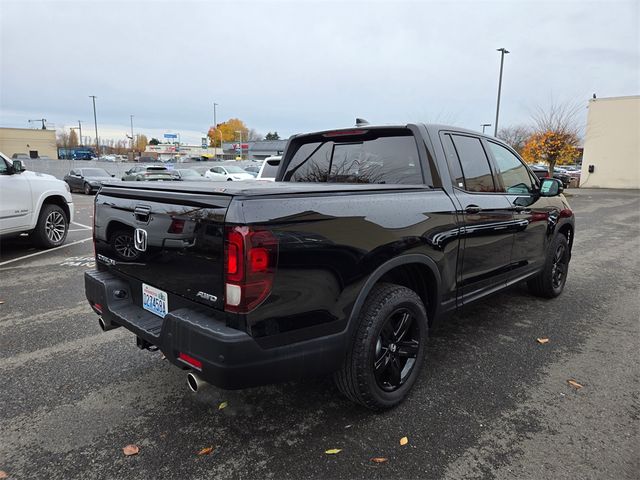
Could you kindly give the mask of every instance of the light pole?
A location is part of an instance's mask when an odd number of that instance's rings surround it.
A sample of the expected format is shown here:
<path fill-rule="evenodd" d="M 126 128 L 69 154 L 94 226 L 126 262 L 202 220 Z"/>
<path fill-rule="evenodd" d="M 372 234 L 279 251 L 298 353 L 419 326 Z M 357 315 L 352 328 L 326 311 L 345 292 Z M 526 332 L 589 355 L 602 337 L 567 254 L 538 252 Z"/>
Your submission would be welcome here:
<path fill-rule="evenodd" d="M 133 121 L 134 115 L 130 115 L 131 134 L 131 151 L 133 155 L 134 147 L 134 136 Z"/>
<path fill-rule="evenodd" d="M 96 143 L 96 154 L 99 158 L 100 154 L 99 144 L 98 131 L 97 122 L 96 107 L 95 102 L 96 96 L 94 95 L 90 95 L 89 98 L 92 98 L 93 103 L 94 121 L 95 125 Z"/>
<path fill-rule="evenodd" d="M 490 127 L 492 125 L 488 123 L 483 123 L 485 124 L 481 124 L 482 130 L 483 135 L 485 133 L 485 129 L 486 127 Z"/>
<path fill-rule="evenodd" d="M 216 142 L 215 135 L 215 130 L 217 130 L 217 115 L 216 108 L 219 104 L 218 105 L 215 101 L 213 104 L 214 116 L 214 136 L 213 140 L 214 146 L 214 156 L 216 156 L 217 151 L 215 145 L 215 140 Z M 221 140 L 221 144 L 220 146 L 222 149 L 222 136 L 220 131 Z"/>
<path fill-rule="evenodd" d="M 239 146 L 240 144 L 240 158 L 242 161 L 242 131 L 236 131 L 234 132 L 239 134 L 240 141 Z"/>
<path fill-rule="evenodd" d="M 500 67 L 499 80 L 497 100 L 496 115 L 494 127 L 494 136 L 498 137 L 497 136 L 498 126 L 499 113 L 500 105 L 501 89 L 503 70 L 504 56 L 510 52 L 503 47 L 496 50 L 501 52 L 501 58 Z"/>

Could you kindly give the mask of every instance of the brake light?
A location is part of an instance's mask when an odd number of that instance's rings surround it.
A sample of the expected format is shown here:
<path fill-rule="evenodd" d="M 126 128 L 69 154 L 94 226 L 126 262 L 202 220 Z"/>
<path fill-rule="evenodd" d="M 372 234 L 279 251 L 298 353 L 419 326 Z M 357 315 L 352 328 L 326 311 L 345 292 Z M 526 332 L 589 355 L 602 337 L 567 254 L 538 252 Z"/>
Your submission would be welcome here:
<path fill-rule="evenodd" d="M 278 244 L 277 238 L 270 231 L 246 226 L 227 227 L 226 231 L 225 252 L 225 310 L 238 313 L 246 313 L 254 309 L 268 297 L 272 290 L 273 280 L 277 266 Z"/>
<path fill-rule="evenodd" d="M 353 129 L 351 130 L 340 130 L 328 132 L 323 134 L 323 137 L 328 138 L 344 136 L 364 135 L 369 131 L 365 129 Z"/>

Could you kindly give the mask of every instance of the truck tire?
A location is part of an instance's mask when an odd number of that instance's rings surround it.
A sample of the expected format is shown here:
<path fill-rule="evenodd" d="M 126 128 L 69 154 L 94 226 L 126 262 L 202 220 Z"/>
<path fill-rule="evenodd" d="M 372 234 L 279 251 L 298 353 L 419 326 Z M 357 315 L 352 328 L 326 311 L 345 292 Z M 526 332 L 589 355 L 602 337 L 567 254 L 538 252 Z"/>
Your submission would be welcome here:
<path fill-rule="evenodd" d="M 121 260 L 128 261 L 135 261 L 141 256 L 141 252 L 135 249 L 134 244 L 134 232 L 130 229 L 118 229 L 111 234 L 109 238 L 109 243 L 116 257 Z"/>
<path fill-rule="evenodd" d="M 557 234 L 549 246 L 543 269 L 538 275 L 527 282 L 529 289 L 534 295 L 546 298 L 553 298 L 558 296 L 562 291 L 566 282 L 570 257 L 570 252 L 567 237 L 562 234 Z"/>
<path fill-rule="evenodd" d="M 419 296 L 413 291 L 405 287 L 393 284 L 383 283 L 375 286 L 369 295 L 359 315 L 357 330 L 342 367 L 333 377 L 338 388 L 347 398 L 372 410 L 384 410 L 394 407 L 406 397 L 419 375 L 424 359 L 428 334 L 428 322 L 425 308 Z"/>
<path fill-rule="evenodd" d="M 36 226 L 32 233 L 35 243 L 44 248 L 53 248 L 63 244 L 67 236 L 69 226 L 69 222 L 66 214 L 60 206 L 53 204 L 43 204 Z"/>
<path fill-rule="evenodd" d="M 83 189 L 83 190 L 86 195 L 90 195 L 92 193 L 92 189 L 90 184 L 85 182 Z"/>

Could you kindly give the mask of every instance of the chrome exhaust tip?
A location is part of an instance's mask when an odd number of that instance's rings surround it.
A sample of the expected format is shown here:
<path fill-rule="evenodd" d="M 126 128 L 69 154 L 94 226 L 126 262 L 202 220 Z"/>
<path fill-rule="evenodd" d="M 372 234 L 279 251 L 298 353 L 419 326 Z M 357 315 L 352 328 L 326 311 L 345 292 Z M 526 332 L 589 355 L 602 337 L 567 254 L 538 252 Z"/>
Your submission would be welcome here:
<path fill-rule="evenodd" d="M 106 332 L 120 327 L 120 325 L 114 324 L 110 322 L 104 320 L 103 317 L 99 317 L 98 322 L 100 327 L 103 332 Z"/>
<path fill-rule="evenodd" d="M 192 392 L 197 393 L 201 389 L 209 384 L 203 380 L 203 379 L 193 372 L 189 372 L 187 375 L 187 383 L 188 387 Z"/>

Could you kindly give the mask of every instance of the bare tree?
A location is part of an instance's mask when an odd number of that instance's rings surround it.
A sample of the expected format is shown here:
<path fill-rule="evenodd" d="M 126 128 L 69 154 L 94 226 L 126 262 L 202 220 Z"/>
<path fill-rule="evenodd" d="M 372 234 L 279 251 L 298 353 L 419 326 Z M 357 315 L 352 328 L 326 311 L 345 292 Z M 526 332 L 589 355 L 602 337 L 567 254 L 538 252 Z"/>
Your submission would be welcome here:
<path fill-rule="evenodd" d="M 552 131 L 561 134 L 571 135 L 580 138 L 581 136 L 581 130 L 578 119 L 582 106 L 578 104 L 569 102 L 561 103 L 552 102 L 548 107 L 537 106 L 531 115 L 534 125 L 534 131 L 539 132 Z"/>
<path fill-rule="evenodd" d="M 533 132 L 533 130 L 530 126 L 522 125 L 518 125 L 501 128 L 498 132 L 497 137 L 508 144 L 520 154 L 526 142 Z"/>
<path fill-rule="evenodd" d="M 263 135 L 258 132 L 254 129 L 249 129 L 248 134 L 248 141 L 256 141 L 263 140 Z"/>

